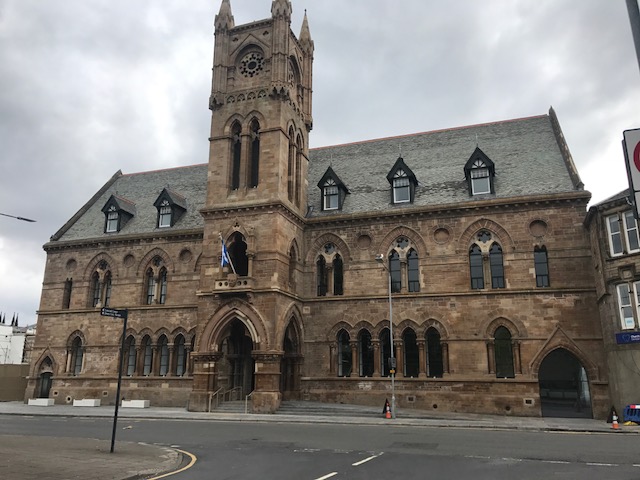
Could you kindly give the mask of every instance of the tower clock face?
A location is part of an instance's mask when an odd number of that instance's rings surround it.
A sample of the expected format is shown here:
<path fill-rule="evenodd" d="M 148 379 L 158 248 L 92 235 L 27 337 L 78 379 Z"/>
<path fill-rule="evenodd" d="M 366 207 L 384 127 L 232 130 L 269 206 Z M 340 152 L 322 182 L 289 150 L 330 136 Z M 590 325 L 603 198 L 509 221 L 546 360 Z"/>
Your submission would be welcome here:
<path fill-rule="evenodd" d="M 250 78 L 255 76 L 264 69 L 264 59 L 261 53 L 257 52 L 250 52 L 244 56 L 240 62 L 240 73 L 244 76 Z"/>

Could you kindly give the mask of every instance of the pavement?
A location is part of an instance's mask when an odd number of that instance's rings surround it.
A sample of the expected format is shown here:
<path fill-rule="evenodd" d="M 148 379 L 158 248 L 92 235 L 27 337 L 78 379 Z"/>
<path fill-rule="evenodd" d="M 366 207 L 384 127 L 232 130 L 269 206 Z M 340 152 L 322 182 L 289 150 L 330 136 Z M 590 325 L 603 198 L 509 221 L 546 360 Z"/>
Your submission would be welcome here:
<path fill-rule="evenodd" d="M 166 474 L 180 469 L 191 460 L 185 453 L 169 447 L 140 443 L 117 442 L 114 453 L 110 453 L 110 441 L 94 439 L 62 438 L 10 435 L 0 435 L 0 478 L 11 480 L 67 480 L 71 479 L 124 480 L 165 478 Z M 189 412 L 182 408 L 149 407 L 144 409 L 130 408 L 119 408 L 118 421 L 129 419 L 161 419 L 214 421 L 346 424 L 488 429 L 582 433 L 589 434 L 640 435 L 640 425 L 626 426 L 622 424 L 616 431 L 606 421 L 581 418 L 524 417 L 399 410 L 396 419 L 385 419 L 376 408 L 350 405 L 340 407 L 339 413 L 334 415 L 292 414 L 255 414 L 210 412 Z M 29 406 L 21 402 L 0 402 L 0 422 L 4 415 L 96 418 L 113 418 L 114 406 L 92 407 L 76 407 L 69 405 L 56 405 L 48 407 Z"/>

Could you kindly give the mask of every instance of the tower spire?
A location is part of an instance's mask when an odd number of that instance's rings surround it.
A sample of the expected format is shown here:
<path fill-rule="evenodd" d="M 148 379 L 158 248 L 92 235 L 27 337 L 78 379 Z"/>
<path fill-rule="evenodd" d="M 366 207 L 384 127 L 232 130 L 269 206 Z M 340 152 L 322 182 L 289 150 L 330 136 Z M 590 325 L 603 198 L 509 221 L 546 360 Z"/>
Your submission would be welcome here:
<path fill-rule="evenodd" d="M 305 8 L 305 12 L 300 33 L 299 37 L 299 41 L 301 45 L 308 49 L 313 50 L 314 44 L 312 40 L 308 23 L 307 13 Z"/>
<path fill-rule="evenodd" d="M 290 21 L 291 16 L 292 12 L 292 6 L 290 0 L 273 0 L 271 8 L 272 17 L 275 18 L 281 16 Z"/>
<path fill-rule="evenodd" d="M 214 22 L 216 31 L 221 30 L 225 30 L 235 27 L 234 20 L 231 9 L 230 0 L 222 0 L 221 6 L 219 12 L 215 17 L 215 21 Z"/>

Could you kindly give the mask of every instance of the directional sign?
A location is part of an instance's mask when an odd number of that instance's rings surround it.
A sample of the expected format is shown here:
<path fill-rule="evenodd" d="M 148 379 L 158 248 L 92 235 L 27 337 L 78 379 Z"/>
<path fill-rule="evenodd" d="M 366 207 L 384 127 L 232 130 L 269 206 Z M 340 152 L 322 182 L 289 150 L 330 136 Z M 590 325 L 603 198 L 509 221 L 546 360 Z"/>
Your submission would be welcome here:
<path fill-rule="evenodd" d="M 636 218 L 638 218 L 638 209 L 640 206 L 640 128 L 633 130 L 627 130 L 623 132 L 623 146 L 628 176 L 629 180 L 630 196 L 634 203 L 634 207 Z"/>
<path fill-rule="evenodd" d="M 106 316 L 126 319 L 128 315 L 128 310 L 126 309 L 118 309 L 106 308 L 102 308 L 101 310 L 101 314 L 102 316 Z"/>

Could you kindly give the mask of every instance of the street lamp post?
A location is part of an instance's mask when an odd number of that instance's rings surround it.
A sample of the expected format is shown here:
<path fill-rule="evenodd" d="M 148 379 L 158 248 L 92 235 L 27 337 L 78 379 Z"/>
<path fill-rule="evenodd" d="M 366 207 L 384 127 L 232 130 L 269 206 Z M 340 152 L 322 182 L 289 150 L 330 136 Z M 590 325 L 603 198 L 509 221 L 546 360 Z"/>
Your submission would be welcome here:
<path fill-rule="evenodd" d="M 376 261 L 381 264 L 388 274 L 388 293 L 389 315 L 390 339 L 390 352 L 389 365 L 391 380 L 391 414 L 393 419 L 396 419 L 395 396 L 395 379 L 396 361 L 394 353 L 393 317 L 392 302 L 392 283 L 391 272 L 389 268 L 385 263 L 384 254 L 378 254 L 376 257 Z"/>

